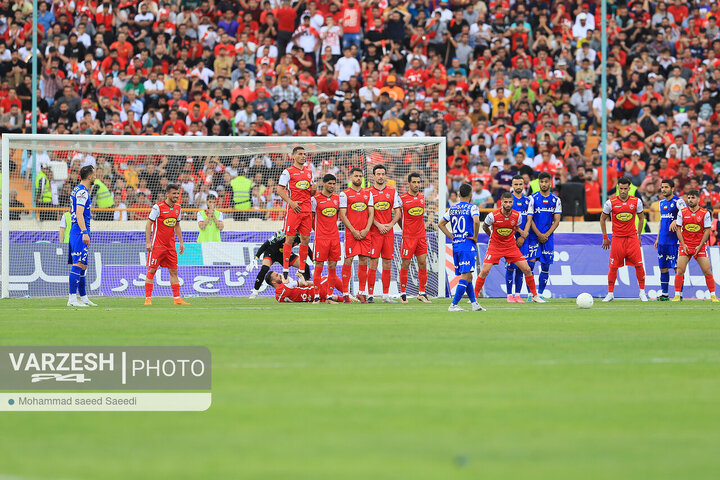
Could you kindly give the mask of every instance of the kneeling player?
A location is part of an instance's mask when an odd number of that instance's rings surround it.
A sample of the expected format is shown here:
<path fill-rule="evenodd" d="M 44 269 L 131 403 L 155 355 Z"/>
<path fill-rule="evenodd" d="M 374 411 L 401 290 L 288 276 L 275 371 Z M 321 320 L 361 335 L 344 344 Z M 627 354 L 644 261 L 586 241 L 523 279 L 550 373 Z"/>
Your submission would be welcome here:
<path fill-rule="evenodd" d="M 276 263 L 283 264 L 283 253 L 286 243 L 286 236 L 282 231 L 263 243 L 254 256 L 262 259 L 261 267 L 255 281 L 253 290 L 249 298 L 253 299 L 257 297 L 261 286 L 272 265 Z M 298 269 L 300 264 L 298 256 L 292 253 L 288 264 Z M 290 248 L 300 244 L 300 236 L 296 235 L 294 242 L 290 244 Z M 310 278 L 310 268 L 306 263 L 304 272 L 306 277 Z M 258 266 L 254 259 L 253 263 L 248 267 L 248 271 Z M 313 255 L 312 249 L 309 249 L 308 254 Z"/>
<path fill-rule="evenodd" d="M 308 282 L 300 276 L 297 281 L 291 278 L 285 278 L 276 272 L 271 271 L 267 275 L 265 280 L 268 285 L 275 289 L 275 297 L 278 302 L 299 303 L 304 303 L 313 302 L 317 296 L 320 302 L 335 304 L 339 302 L 341 297 L 333 294 L 335 289 L 340 290 L 342 286 L 339 280 L 333 286 L 327 277 L 323 277 L 317 286 L 312 282 Z"/>
<path fill-rule="evenodd" d="M 691 258 L 695 258 L 705 277 L 707 287 L 710 293 L 712 302 L 718 302 L 715 292 L 715 282 L 712 274 L 710 261 L 708 257 L 706 243 L 710 237 L 712 220 L 710 214 L 706 209 L 699 207 L 698 203 L 700 194 L 697 190 L 692 190 L 686 194 L 687 206 L 680 211 L 677 217 L 676 223 L 678 227 L 677 233 L 680 241 L 675 280 L 675 295 L 672 301 L 681 301 L 684 276 L 687 266 Z"/>
<path fill-rule="evenodd" d="M 528 263 L 518 248 L 514 234 L 519 232 L 521 236 L 528 234 L 519 228 L 520 214 L 512 209 L 513 203 L 513 195 L 509 192 L 504 192 L 501 197 L 501 208 L 488 214 L 483 224 L 483 229 L 490 238 L 488 247 L 479 276 L 476 282 L 475 295 L 478 296 L 493 265 L 498 264 L 503 257 L 508 264 L 513 263 L 523 272 L 527 286 L 531 293 L 533 301 L 537 303 L 547 303 L 544 299 L 537 295 L 535 281 Z"/>

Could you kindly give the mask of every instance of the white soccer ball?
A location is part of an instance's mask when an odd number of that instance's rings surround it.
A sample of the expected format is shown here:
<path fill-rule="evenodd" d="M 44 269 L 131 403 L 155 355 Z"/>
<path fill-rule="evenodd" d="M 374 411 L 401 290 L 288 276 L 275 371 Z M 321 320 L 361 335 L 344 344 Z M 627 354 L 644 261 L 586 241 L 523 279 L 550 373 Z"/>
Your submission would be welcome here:
<path fill-rule="evenodd" d="M 577 306 L 582 309 L 589 309 L 593 307 L 594 301 L 593 297 L 588 293 L 582 293 L 577 297 L 576 302 Z"/>

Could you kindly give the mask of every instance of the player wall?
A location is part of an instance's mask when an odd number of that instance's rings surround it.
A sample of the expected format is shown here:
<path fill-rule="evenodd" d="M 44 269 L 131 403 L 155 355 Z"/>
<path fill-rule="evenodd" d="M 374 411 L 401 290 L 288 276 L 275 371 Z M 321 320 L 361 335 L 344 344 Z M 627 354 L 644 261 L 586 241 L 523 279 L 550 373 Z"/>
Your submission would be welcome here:
<path fill-rule="evenodd" d="M 607 277 L 609 257 L 609 250 L 601 250 L 602 234 L 556 233 L 555 238 L 556 249 L 548 284 L 544 296 L 556 298 L 573 298 L 584 291 L 595 297 L 604 297 L 607 292 Z M 657 252 L 653 246 L 655 235 L 644 235 L 642 250 L 646 273 L 646 290 L 652 299 L 660 293 L 660 273 L 657 256 Z M 704 276 L 696 262 L 691 260 L 686 274 L 683 292 L 684 298 L 709 298 Z M 623 267 L 618 270 L 618 278 L 615 290 L 615 298 L 637 298 L 638 292 L 637 281 L 633 267 Z M 505 283 L 505 264 L 503 260 L 499 265 L 493 267 L 484 287 L 486 296 L 493 298 L 503 298 L 507 295 Z M 446 244 L 445 264 L 448 281 L 448 291 L 453 294 L 458 281 L 454 274 L 452 259 L 452 245 Z M 720 247 L 708 247 L 709 255 L 716 280 L 720 274 Z M 481 260 L 487 248 L 487 236 L 479 238 Z M 536 265 L 534 270 L 537 281 L 540 266 Z M 523 293 L 527 294 L 526 286 L 523 286 Z M 671 277 L 670 287 L 672 291 L 673 285 Z"/>
<path fill-rule="evenodd" d="M 259 268 L 251 265 L 256 251 L 269 236 L 268 232 L 222 232 L 223 243 L 194 243 L 198 232 L 185 232 L 185 253 L 178 257 L 181 293 L 186 296 L 246 296 L 251 293 Z M 140 231 L 93 231 L 93 241 L 90 248 L 88 278 L 89 294 L 107 296 L 144 296 L 145 275 L 147 271 L 145 233 Z M 67 294 L 67 266 L 68 245 L 56 243 L 57 231 L 12 231 L 10 241 L 12 258 L 26 258 L 26 262 L 11 262 L 9 288 L 11 297 L 34 297 L 63 296 Z M 428 294 L 436 297 L 439 273 L 437 253 L 437 236 L 432 233 L 428 235 L 429 251 L 429 271 Z M 154 294 L 161 296 L 172 294 L 166 270 L 160 269 L 155 277 L 156 283 Z M 409 295 L 417 294 L 417 271 L 414 266 L 410 273 Z M 398 279 L 399 257 L 393 263 L 392 279 Z M 272 295 L 267 286 L 264 282 L 260 294 Z M 398 232 L 395 251 L 399 253 L 401 237 Z M 390 294 L 396 294 L 398 290 L 394 280 Z M 357 284 L 357 272 L 353 271 L 353 283 Z M 381 292 L 380 276 L 375 290 Z M 274 269 L 280 273 L 282 267 L 275 264 Z"/>

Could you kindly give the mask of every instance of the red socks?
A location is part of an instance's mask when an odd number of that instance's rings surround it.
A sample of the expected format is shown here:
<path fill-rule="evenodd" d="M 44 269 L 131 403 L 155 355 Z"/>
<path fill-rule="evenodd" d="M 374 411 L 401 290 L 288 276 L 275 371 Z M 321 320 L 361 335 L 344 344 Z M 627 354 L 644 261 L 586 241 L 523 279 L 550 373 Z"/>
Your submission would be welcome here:
<path fill-rule="evenodd" d="M 365 265 L 359 265 L 358 268 L 359 287 L 358 291 L 361 293 L 364 293 L 366 288 L 368 267 L 366 263 Z"/>
<path fill-rule="evenodd" d="M 340 279 L 337 275 L 336 267 L 331 269 L 330 267 L 328 276 L 329 284 L 329 288 L 335 289 L 343 293 L 343 287 L 342 283 Z"/>
<path fill-rule="evenodd" d="M 484 285 L 486 278 L 480 277 L 478 277 L 476 281 L 475 288 L 475 296 L 478 297 Z M 533 289 L 534 287 L 534 278 L 533 280 Z"/>
<path fill-rule="evenodd" d="M 180 292 L 180 284 L 172 284 L 171 286 L 173 294 L 173 297 L 176 299 L 181 297 Z"/>
<path fill-rule="evenodd" d="M 615 283 L 617 279 L 617 269 L 615 268 L 610 268 L 608 272 L 608 292 L 610 293 L 614 293 Z M 643 277 L 643 281 L 644 283 L 644 279 Z"/>
<path fill-rule="evenodd" d="M 369 296 L 373 296 L 376 279 L 376 269 L 374 269 L 368 268 L 367 284 L 368 294 Z"/>
<path fill-rule="evenodd" d="M 145 294 L 146 298 L 150 298 L 152 295 L 153 288 L 154 284 L 153 283 L 154 273 L 149 273 L 149 271 L 146 275 L 147 280 L 145 284 Z"/>
<path fill-rule="evenodd" d="M 537 294 L 536 285 L 534 277 L 531 272 L 531 274 L 524 277 L 527 285 L 528 289 L 534 298 Z"/>
<path fill-rule="evenodd" d="M 383 292 L 384 296 L 389 294 L 389 289 L 391 281 L 391 270 L 389 269 L 387 270 L 383 270 L 381 275 Z"/>
<path fill-rule="evenodd" d="M 638 284 L 640 290 L 644 290 L 645 286 L 645 274 L 644 267 L 640 266 L 636 266 L 638 267 L 635 267 Z"/>
<path fill-rule="evenodd" d="M 298 258 L 299 256 L 299 265 L 298 270 L 302 272 L 303 271 L 305 270 L 306 262 L 309 248 L 308 245 L 304 245 L 300 244 L 298 252 L 299 252 Z"/>
<path fill-rule="evenodd" d="M 342 280 L 342 291 L 344 295 L 349 294 L 349 286 L 352 268 L 352 265 L 343 265 L 341 270 Z"/>
<path fill-rule="evenodd" d="M 418 271 L 419 293 L 420 294 L 424 294 L 425 292 L 427 281 L 427 270 L 425 269 L 419 269 Z"/>
<path fill-rule="evenodd" d="M 705 275 L 706 284 L 710 293 L 713 294 L 715 293 L 715 283 L 714 278 L 712 274 L 708 275 Z"/>
<path fill-rule="evenodd" d="M 283 249 L 283 271 L 285 272 L 289 271 L 290 262 L 290 258 L 292 254 L 292 244 L 285 243 Z"/>
<path fill-rule="evenodd" d="M 675 285 L 675 292 L 677 293 L 681 293 L 683 288 L 684 279 L 684 275 L 677 275 L 676 274 L 674 283 Z"/>
<path fill-rule="evenodd" d="M 401 268 L 400 273 L 400 293 L 406 293 L 406 289 L 408 281 L 408 269 L 405 268 Z"/>
<path fill-rule="evenodd" d="M 321 266 L 317 265 L 316 265 L 313 271 L 313 283 L 315 286 L 319 286 L 322 276 L 322 272 L 323 268 Z"/>

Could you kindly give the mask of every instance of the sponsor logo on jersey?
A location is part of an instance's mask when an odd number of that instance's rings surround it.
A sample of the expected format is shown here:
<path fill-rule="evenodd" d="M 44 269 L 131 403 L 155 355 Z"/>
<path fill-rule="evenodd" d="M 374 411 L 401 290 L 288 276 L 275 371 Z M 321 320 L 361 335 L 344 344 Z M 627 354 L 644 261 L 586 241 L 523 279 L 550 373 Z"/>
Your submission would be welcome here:
<path fill-rule="evenodd" d="M 623 212 L 616 214 L 615 218 L 619 221 L 620 221 L 624 222 L 629 221 L 633 218 L 633 214 L 629 212 Z"/>
<path fill-rule="evenodd" d="M 295 186 L 296 188 L 305 190 L 310 188 L 310 182 L 306 180 L 303 180 L 296 182 Z"/>
<path fill-rule="evenodd" d="M 499 228 L 498 230 L 497 228 L 497 233 L 502 236 L 506 237 L 510 235 L 514 232 L 514 229 L 508 228 Z"/>
<path fill-rule="evenodd" d="M 325 207 L 321 212 L 321 214 L 327 217 L 332 217 L 336 215 L 338 210 L 334 207 Z"/>
<path fill-rule="evenodd" d="M 689 232 L 695 233 L 700 231 L 702 227 L 698 224 L 694 223 L 689 224 L 685 225 L 685 230 Z"/>
<path fill-rule="evenodd" d="M 375 211 L 376 210 L 384 211 L 389 209 L 390 207 L 390 202 L 386 201 L 381 201 L 374 204 Z"/>
<path fill-rule="evenodd" d="M 177 222 L 177 219 L 175 218 L 167 218 L 162 222 L 165 226 L 172 227 L 176 226 Z"/>
<path fill-rule="evenodd" d="M 419 207 L 414 207 L 409 209 L 408 212 L 409 215 L 414 216 L 420 216 L 424 214 L 424 209 L 425 208 L 417 206 Z"/>
<path fill-rule="evenodd" d="M 367 209 L 367 204 L 360 202 L 356 202 L 352 204 L 351 203 L 350 207 L 353 211 L 360 212 L 361 212 Z"/>

